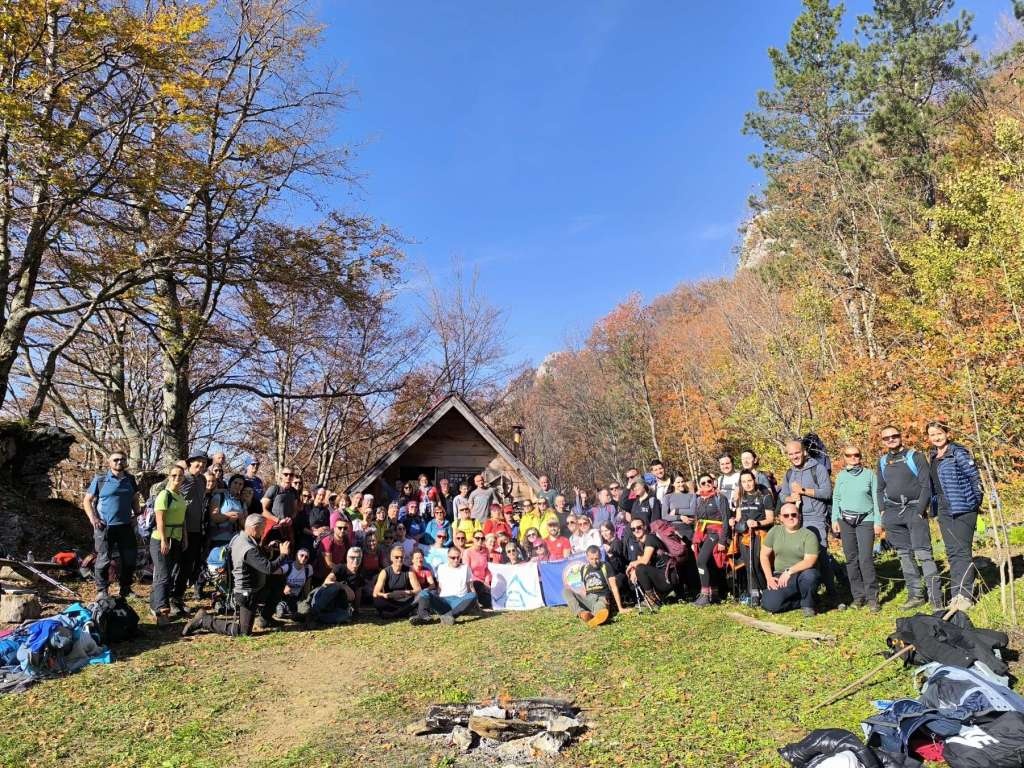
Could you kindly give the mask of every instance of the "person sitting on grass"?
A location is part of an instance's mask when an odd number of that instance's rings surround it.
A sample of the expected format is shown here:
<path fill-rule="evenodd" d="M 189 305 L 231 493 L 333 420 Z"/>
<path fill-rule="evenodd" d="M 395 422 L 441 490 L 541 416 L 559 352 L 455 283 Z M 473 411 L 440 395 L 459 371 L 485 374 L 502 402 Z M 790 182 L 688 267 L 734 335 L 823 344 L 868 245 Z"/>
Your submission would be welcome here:
<path fill-rule="evenodd" d="M 659 606 L 675 588 L 666 578 L 665 571 L 668 560 L 668 554 L 658 537 L 649 531 L 647 524 L 642 517 L 634 517 L 630 522 L 631 535 L 626 541 L 626 553 L 629 560 L 626 570 L 627 578 L 634 584 L 640 587 L 651 606 Z"/>
<path fill-rule="evenodd" d="M 584 591 L 582 595 L 566 587 L 563 594 L 570 609 L 590 628 L 594 628 L 608 621 L 611 616 L 610 598 L 614 599 L 614 607 L 619 613 L 624 610 L 619 590 L 616 581 L 611 577 L 606 564 L 601 563 L 599 546 L 591 545 L 586 550 L 587 563 L 582 567 L 580 575 Z"/>
<path fill-rule="evenodd" d="M 811 617 L 815 615 L 815 593 L 820 582 L 820 576 L 816 567 L 819 550 L 818 538 L 813 530 L 802 528 L 799 509 L 795 503 L 787 502 L 781 506 L 778 516 L 782 524 L 771 529 L 762 543 L 760 555 L 760 564 L 766 579 L 768 589 L 762 594 L 761 607 L 771 613 L 780 613 L 800 607 L 804 616 Z"/>
<path fill-rule="evenodd" d="M 422 588 L 414 573 L 404 563 L 404 550 L 402 546 L 392 546 L 389 555 L 389 564 L 378 576 L 373 593 L 374 605 L 380 616 L 386 619 L 395 619 L 408 617 L 416 608 L 416 597 Z"/>
<path fill-rule="evenodd" d="M 265 628 L 282 626 L 272 615 L 280 597 L 283 586 L 282 565 L 289 557 L 291 545 L 287 540 L 280 543 L 280 556 L 271 561 L 261 551 L 258 543 L 264 532 L 265 519 L 262 515 L 252 514 L 246 518 L 244 531 L 235 536 L 230 545 L 231 558 L 233 566 L 233 597 L 238 609 L 238 618 L 216 618 L 203 610 L 198 611 L 183 629 L 182 635 L 187 636 L 201 629 L 211 632 L 230 636 L 251 635 L 254 627 Z"/>
<path fill-rule="evenodd" d="M 422 590 L 417 597 L 417 614 L 410 619 L 412 625 L 422 625 L 430 623 L 432 614 L 437 614 L 444 625 L 451 625 L 455 623 L 455 618 L 477 602 L 477 598 L 472 589 L 472 576 L 468 567 L 461 564 L 462 552 L 454 547 L 447 551 L 446 562 L 438 566 L 436 583 L 431 575 L 430 587 Z"/>
<path fill-rule="evenodd" d="M 299 548 L 296 554 L 295 561 L 287 560 L 282 565 L 282 570 L 285 580 L 282 597 L 276 608 L 275 617 L 279 619 L 296 617 L 299 602 L 307 596 L 312 586 L 313 578 L 313 568 L 310 562 L 310 554 L 307 548 Z"/>

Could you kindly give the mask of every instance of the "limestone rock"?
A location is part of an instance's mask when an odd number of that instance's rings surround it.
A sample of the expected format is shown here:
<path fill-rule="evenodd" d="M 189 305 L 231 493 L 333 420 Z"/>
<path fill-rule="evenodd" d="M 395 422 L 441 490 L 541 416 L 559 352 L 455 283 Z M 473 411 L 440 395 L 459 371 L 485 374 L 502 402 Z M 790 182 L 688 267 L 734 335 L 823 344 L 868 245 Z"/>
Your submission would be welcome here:
<path fill-rule="evenodd" d="M 451 743 L 463 751 L 468 751 L 472 746 L 474 735 L 469 729 L 463 726 L 455 726 L 451 734 Z"/>
<path fill-rule="evenodd" d="M 32 594 L 2 594 L 0 598 L 0 622 L 16 624 L 25 621 L 41 618 L 41 606 L 36 596 Z"/>
<path fill-rule="evenodd" d="M 569 740 L 569 734 L 562 732 L 544 732 L 530 739 L 529 745 L 532 754 L 540 756 L 548 756 L 558 754 Z"/>

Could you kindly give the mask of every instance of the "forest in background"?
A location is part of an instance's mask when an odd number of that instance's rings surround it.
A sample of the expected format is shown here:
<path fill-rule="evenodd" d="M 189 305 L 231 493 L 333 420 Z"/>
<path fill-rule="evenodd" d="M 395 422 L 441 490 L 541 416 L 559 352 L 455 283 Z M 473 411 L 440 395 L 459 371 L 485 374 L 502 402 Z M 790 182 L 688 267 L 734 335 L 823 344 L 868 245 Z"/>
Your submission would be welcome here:
<path fill-rule="evenodd" d="M 785 47 L 769 50 L 775 87 L 760 93 L 743 129 L 760 140 L 762 149 L 751 161 L 765 173 L 764 190 L 753 199 L 734 278 L 681 284 L 648 304 L 633 295 L 596 323 L 581 342 L 516 380 L 504 405 L 505 421 L 524 425 L 527 462 L 554 473 L 563 484 L 602 484 L 631 464 L 643 467 L 655 456 L 689 476 L 714 467 L 717 454 L 753 446 L 772 467 L 785 465 L 779 447 L 787 438 L 815 430 L 834 453 L 844 441 L 856 441 L 871 455 L 878 454 L 877 430 L 891 422 L 908 431 L 908 443 L 922 446 L 927 420 L 944 419 L 983 462 L 987 480 L 1016 480 L 1024 469 L 1024 52 L 1020 37 L 1024 3 L 1018 3 L 997 51 L 984 58 L 975 49 L 969 13 L 957 12 L 951 0 L 876 0 L 873 13 L 857 18 L 854 38 L 843 39 L 844 8 L 822 0 L 806 0 Z"/>
<path fill-rule="evenodd" d="M 832 447 L 856 439 L 871 453 L 878 427 L 893 421 L 919 440 L 926 419 L 941 418 L 983 459 L 989 479 L 1014 480 L 1024 469 L 1024 308 L 1024 86 L 1023 3 L 1009 4 L 1005 37 L 990 55 L 976 52 L 970 19 L 949 0 L 875 0 L 873 12 L 852 23 L 842 6 L 807 0 L 785 47 L 769 50 L 775 85 L 755 96 L 744 129 L 759 140 L 763 190 L 753 199 L 734 277 L 681 285 L 649 302 L 633 295 L 595 324 L 579 343 L 532 368 L 514 365 L 504 334 L 504 312 L 481 294 L 473 274 L 456 263 L 449 277 L 415 273 L 402 257 L 405 237 L 361 210 L 324 210 L 312 183 L 355 184 L 352 148 L 332 146 L 326 138 L 352 96 L 335 72 L 311 72 L 305 64 L 321 30 L 292 4 L 275 0 L 227 0 L 195 6 L 160 0 L 27 0 L 0 17 L 0 74 L 8 85 L 0 102 L 0 390 L 5 417 L 63 425 L 78 439 L 73 462 L 88 471 L 109 448 L 124 447 L 135 469 L 159 468 L 194 447 L 261 456 L 269 465 L 296 464 L 310 481 L 345 486 L 446 392 L 460 392 L 507 437 L 522 424 L 526 462 L 565 486 L 601 483 L 657 456 L 688 474 L 712 467 L 718 452 L 752 446 L 777 466 L 781 441 L 813 429 Z M 396 305 L 414 284 L 422 308 L 415 317 L 400 317 Z"/>

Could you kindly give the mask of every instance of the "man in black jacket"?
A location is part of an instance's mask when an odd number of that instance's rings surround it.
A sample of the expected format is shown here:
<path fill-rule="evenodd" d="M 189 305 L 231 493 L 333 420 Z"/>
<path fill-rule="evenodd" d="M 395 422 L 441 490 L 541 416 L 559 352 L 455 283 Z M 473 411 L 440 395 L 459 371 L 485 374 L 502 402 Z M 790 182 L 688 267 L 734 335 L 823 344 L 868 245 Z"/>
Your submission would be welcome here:
<path fill-rule="evenodd" d="M 924 590 L 935 610 L 943 608 L 943 598 L 938 569 L 933 558 L 928 513 L 930 509 L 931 491 L 929 469 L 924 453 L 903 447 L 901 431 L 892 425 L 883 427 L 880 434 L 885 450 L 879 461 L 877 484 L 878 504 L 882 512 L 881 523 L 886 533 L 886 539 L 898 553 L 908 592 L 908 599 L 901 607 L 907 611 L 925 605 Z"/>
<path fill-rule="evenodd" d="M 233 597 L 238 609 L 238 618 L 217 618 L 201 610 L 184 626 L 182 635 L 187 636 L 200 629 L 229 636 L 251 635 L 258 615 L 262 625 L 256 628 L 278 627 L 280 623 L 271 615 L 280 598 L 283 586 L 279 577 L 282 573 L 281 565 L 290 553 L 290 541 L 281 541 L 279 556 L 272 561 L 260 551 L 258 543 L 263 535 L 264 518 L 257 514 L 251 514 L 246 518 L 244 531 L 236 535 L 229 544 L 233 579 Z"/>

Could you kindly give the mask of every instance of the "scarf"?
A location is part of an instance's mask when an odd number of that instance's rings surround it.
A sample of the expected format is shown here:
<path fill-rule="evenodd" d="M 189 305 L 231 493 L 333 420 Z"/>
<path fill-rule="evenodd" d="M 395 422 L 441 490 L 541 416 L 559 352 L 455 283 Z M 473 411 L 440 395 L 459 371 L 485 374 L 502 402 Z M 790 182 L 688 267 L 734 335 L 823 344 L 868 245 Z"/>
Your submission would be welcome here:
<path fill-rule="evenodd" d="M 718 494 L 718 490 L 713 486 L 708 487 L 700 487 L 698 490 L 698 495 L 704 499 L 708 499 Z"/>

